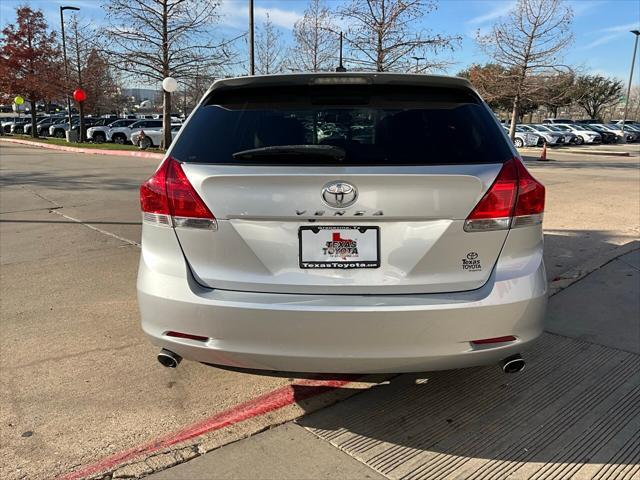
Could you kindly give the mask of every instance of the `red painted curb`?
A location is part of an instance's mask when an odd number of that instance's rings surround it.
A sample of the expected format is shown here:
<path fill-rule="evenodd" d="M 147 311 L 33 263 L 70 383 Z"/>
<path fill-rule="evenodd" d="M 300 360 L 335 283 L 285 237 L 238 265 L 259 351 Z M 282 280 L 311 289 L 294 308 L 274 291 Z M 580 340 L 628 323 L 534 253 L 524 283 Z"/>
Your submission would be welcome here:
<path fill-rule="evenodd" d="M 0 138 L 0 141 L 37 147 L 48 149 L 66 151 L 75 153 L 96 154 L 104 155 L 129 156 L 143 158 L 163 159 L 164 155 L 160 153 L 156 153 L 139 151 L 113 150 L 99 149 L 75 147 L 70 147 L 58 145 L 50 145 L 26 140 L 5 138 Z"/>
<path fill-rule="evenodd" d="M 354 376 L 344 380 L 301 380 L 294 384 L 287 385 L 216 414 L 209 418 L 144 444 L 126 450 L 85 466 L 79 470 L 62 475 L 58 480 L 76 480 L 105 471 L 110 471 L 140 456 L 147 455 L 216 430 L 250 419 L 326 392 L 335 390 L 359 378 Z"/>

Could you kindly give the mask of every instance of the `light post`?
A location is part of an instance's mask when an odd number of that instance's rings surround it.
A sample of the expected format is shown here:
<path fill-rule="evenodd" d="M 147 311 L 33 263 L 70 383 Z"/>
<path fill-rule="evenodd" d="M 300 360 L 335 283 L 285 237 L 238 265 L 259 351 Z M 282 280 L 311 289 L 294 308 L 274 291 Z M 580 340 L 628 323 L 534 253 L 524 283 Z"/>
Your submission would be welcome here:
<path fill-rule="evenodd" d="M 171 95 L 178 89 L 178 83 L 173 77 L 167 76 L 162 80 L 162 87 L 164 91 L 164 99 L 165 97 L 163 113 L 163 128 L 162 132 L 161 146 L 164 150 L 168 149 L 172 139 L 171 128 L 171 119 L 170 121 L 171 112 L 170 108 L 171 102 Z"/>
<path fill-rule="evenodd" d="M 629 33 L 633 33 L 635 36 L 635 40 L 632 59 L 631 66 L 629 81 L 628 86 L 623 117 L 622 132 L 622 136 L 623 142 L 625 139 L 624 132 L 626 120 L 627 118 L 629 99 L 632 82 L 638 43 L 638 38 L 640 35 L 640 30 L 634 30 Z"/>
<path fill-rule="evenodd" d="M 61 34 L 62 38 L 63 50 L 63 56 L 65 72 L 65 78 L 66 86 L 65 90 L 67 102 L 68 114 L 68 120 L 69 132 L 71 132 L 71 102 L 68 90 L 69 90 L 69 77 L 67 60 L 66 49 L 66 43 L 64 27 L 64 17 L 63 12 L 66 10 L 78 11 L 81 10 L 77 7 L 69 6 L 60 6 Z"/>
<path fill-rule="evenodd" d="M 420 72 L 419 71 L 419 62 L 420 60 L 424 60 L 427 58 L 425 57 L 412 56 L 411 58 L 415 60 L 416 61 L 415 72 L 416 73 Z"/>
<path fill-rule="evenodd" d="M 81 70 L 80 55 L 80 50 L 78 34 L 78 21 L 76 16 L 73 23 L 76 55 L 77 66 L 78 80 L 78 86 L 79 90 L 82 90 L 83 86 Z M 78 102 L 79 118 L 79 132 L 78 139 L 79 143 L 83 143 L 84 139 L 84 100 Z M 75 98 L 75 91 L 74 96 Z"/>
<path fill-rule="evenodd" d="M 254 47 L 254 0 L 249 0 L 249 56 L 250 70 L 249 74 L 252 76 L 255 75 L 255 70 Z"/>
<path fill-rule="evenodd" d="M 347 71 L 345 67 L 343 65 L 343 33 L 344 32 L 340 31 L 339 38 L 339 63 L 338 67 L 336 67 L 335 71 L 338 72 L 345 72 Z"/>

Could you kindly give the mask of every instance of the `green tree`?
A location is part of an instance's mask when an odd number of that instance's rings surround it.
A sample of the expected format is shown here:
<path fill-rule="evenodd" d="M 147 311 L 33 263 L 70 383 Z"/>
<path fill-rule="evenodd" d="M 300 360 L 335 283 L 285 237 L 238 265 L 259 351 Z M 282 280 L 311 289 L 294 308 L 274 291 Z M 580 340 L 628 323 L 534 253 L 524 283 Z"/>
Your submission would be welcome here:
<path fill-rule="evenodd" d="M 607 107 L 619 102 L 623 92 L 623 83 L 619 80 L 604 77 L 600 75 L 582 75 L 577 78 L 574 90 L 577 104 L 582 107 L 590 118 L 595 119 L 599 119 L 603 110 Z"/>

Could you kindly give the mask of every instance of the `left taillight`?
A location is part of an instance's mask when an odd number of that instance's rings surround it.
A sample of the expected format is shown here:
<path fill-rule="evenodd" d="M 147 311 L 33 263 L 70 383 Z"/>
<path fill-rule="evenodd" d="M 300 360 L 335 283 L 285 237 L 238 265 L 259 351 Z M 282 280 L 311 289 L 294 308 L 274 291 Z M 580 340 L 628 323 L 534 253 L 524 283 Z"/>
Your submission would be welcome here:
<path fill-rule="evenodd" d="M 140 186 L 140 199 L 144 222 L 157 225 L 216 230 L 217 225 L 216 219 L 190 183 L 184 172 L 180 163 L 170 157 L 168 157 L 151 177 Z"/>

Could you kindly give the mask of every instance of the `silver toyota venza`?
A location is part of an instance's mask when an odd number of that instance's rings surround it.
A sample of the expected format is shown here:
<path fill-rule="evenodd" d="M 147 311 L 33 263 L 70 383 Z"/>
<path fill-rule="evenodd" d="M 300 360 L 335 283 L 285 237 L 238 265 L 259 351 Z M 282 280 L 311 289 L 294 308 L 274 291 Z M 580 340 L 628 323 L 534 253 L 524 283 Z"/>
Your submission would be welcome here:
<path fill-rule="evenodd" d="M 547 288 L 543 258 L 542 219 L 546 189 L 530 175 L 494 115 L 466 80 L 439 76 L 362 73 L 323 73 L 248 77 L 218 80 L 207 92 L 174 141 L 163 162 L 139 190 L 143 215 L 142 248 L 137 287 L 143 330 L 162 349 L 158 358 L 164 366 L 175 367 L 182 358 L 240 369 L 333 373 L 402 372 L 457 368 L 501 362 L 505 371 L 519 371 L 525 364 L 519 353 L 542 333 Z"/>

